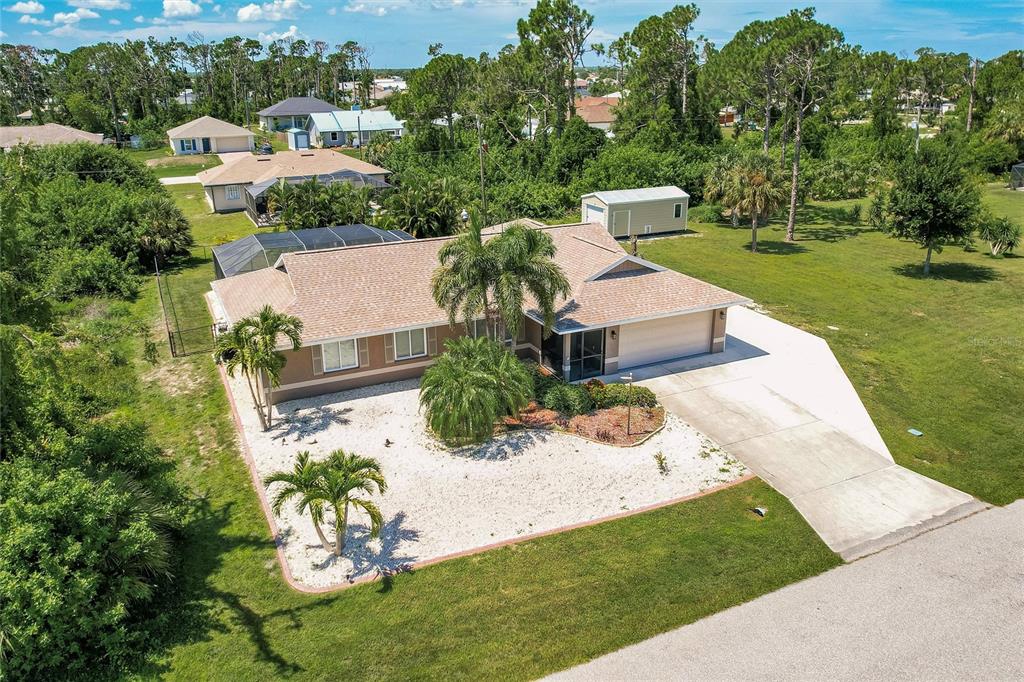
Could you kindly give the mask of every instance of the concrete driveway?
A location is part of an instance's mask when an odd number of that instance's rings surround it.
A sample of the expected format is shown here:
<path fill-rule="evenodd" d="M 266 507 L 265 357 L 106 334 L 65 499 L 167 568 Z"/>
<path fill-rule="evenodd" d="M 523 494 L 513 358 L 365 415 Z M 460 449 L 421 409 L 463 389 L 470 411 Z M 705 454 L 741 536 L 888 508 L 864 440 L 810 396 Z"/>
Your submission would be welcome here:
<path fill-rule="evenodd" d="M 194 175 L 186 176 L 168 177 L 160 178 L 160 184 L 169 186 L 187 184 L 199 183 L 200 181 L 198 177 Z"/>
<path fill-rule="evenodd" d="M 1024 680 L 1024 500 L 1005 507 L 988 510 L 852 564 L 848 564 L 552 676 L 556 680 Z"/>
<path fill-rule="evenodd" d="M 639 383 L 653 389 L 667 408 L 721 444 L 724 448 L 788 498 L 833 551 L 850 561 L 986 507 L 965 493 L 896 465 L 855 391 L 824 340 L 749 309 L 733 307 L 729 316 L 726 352 L 645 367 L 633 372 Z"/>

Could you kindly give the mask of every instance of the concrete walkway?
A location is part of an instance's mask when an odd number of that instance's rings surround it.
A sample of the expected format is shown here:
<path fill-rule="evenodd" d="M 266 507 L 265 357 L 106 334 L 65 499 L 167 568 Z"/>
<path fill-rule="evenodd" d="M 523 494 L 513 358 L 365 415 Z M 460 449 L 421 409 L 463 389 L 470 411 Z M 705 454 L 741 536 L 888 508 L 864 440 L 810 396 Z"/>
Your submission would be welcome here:
<path fill-rule="evenodd" d="M 669 679 L 756 680 L 1024 680 L 1024 500 L 1007 507 L 990 509 L 852 564 L 851 563 L 550 677 L 555 680 L 648 680 Z"/>
<path fill-rule="evenodd" d="M 918 533 L 985 508 L 983 504 L 962 492 L 894 464 L 890 454 L 853 387 L 824 340 L 749 309 L 733 307 L 729 316 L 727 349 L 724 353 L 645 367 L 633 372 L 636 379 L 656 392 L 664 406 L 709 436 L 790 500 L 831 549 L 849 561 L 871 553 Z"/>
<path fill-rule="evenodd" d="M 160 183 L 164 185 L 177 185 L 199 183 L 200 181 L 197 176 L 193 175 L 188 176 L 168 177 L 160 178 Z"/>

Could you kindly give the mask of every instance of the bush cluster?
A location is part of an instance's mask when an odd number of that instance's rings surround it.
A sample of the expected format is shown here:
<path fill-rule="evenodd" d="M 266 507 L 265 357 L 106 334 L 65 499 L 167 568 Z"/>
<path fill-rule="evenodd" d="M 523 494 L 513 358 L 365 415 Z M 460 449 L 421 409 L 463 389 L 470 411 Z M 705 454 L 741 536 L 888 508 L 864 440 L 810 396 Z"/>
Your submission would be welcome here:
<path fill-rule="evenodd" d="M 574 416 L 586 413 L 593 409 L 594 404 L 587 390 L 578 385 L 560 382 L 555 386 L 550 388 L 544 396 L 543 403 L 545 407 L 567 416 Z"/>
<path fill-rule="evenodd" d="M 627 384 L 605 384 L 599 380 L 595 379 L 587 382 L 584 386 L 596 407 L 600 409 L 630 404 L 639 407 L 652 408 L 658 405 L 656 396 L 651 389 L 641 386 L 633 385 L 631 389 Z"/>

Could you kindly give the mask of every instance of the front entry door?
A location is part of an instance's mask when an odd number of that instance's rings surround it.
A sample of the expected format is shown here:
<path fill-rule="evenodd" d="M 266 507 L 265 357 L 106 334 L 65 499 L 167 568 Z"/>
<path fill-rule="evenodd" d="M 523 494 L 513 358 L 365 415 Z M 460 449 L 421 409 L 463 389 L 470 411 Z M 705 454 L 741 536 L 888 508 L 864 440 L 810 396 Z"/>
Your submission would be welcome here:
<path fill-rule="evenodd" d="M 605 329 L 573 333 L 570 340 L 570 371 L 568 380 L 573 381 L 599 376 L 604 373 L 604 343 Z"/>
<path fill-rule="evenodd" d="M 205 153 L 209 153 L 211 150 L 211 145 L 210 138 L 204 137 L 202 140 L 202 151 Z"/>

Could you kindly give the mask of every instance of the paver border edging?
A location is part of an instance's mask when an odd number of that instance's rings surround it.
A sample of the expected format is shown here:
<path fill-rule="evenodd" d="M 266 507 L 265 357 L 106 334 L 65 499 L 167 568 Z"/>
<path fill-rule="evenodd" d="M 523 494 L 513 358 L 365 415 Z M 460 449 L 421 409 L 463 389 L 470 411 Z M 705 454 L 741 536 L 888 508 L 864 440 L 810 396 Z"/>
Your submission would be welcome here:
<path fill-rule="evenodd" d="M 230 406 L 235 427 L 241 446 L 242 455 L 249 470 L 250 477 L 274 541 L 277 557 L 285 582 L 294 590 L 308 594 L 322 594 L 340 591 L 360 584 L 373 582 L 380 579 L 381 575 L 369 574 L 344 583 L 325 586 L 309 586 L 295 579 L 285 558 L 283 545 L 279 540 L 280 532 L 270 506 L 265 489 L 257 471 L 234 396 L 229 385 L 226 370 L 218 362 L 217 369 Z M 732 487 L 756 478 L 755 474 L 751 473 L 723 484 L 681 497 L 663 501 L 623 512 L 489 544 L 416 562 L 409 565 L 410 570 L 423 568 L 452 559 L 466 557 L 499 548 L 513 545 L 551 535 L 620 519 L 698 498 Z"/>

